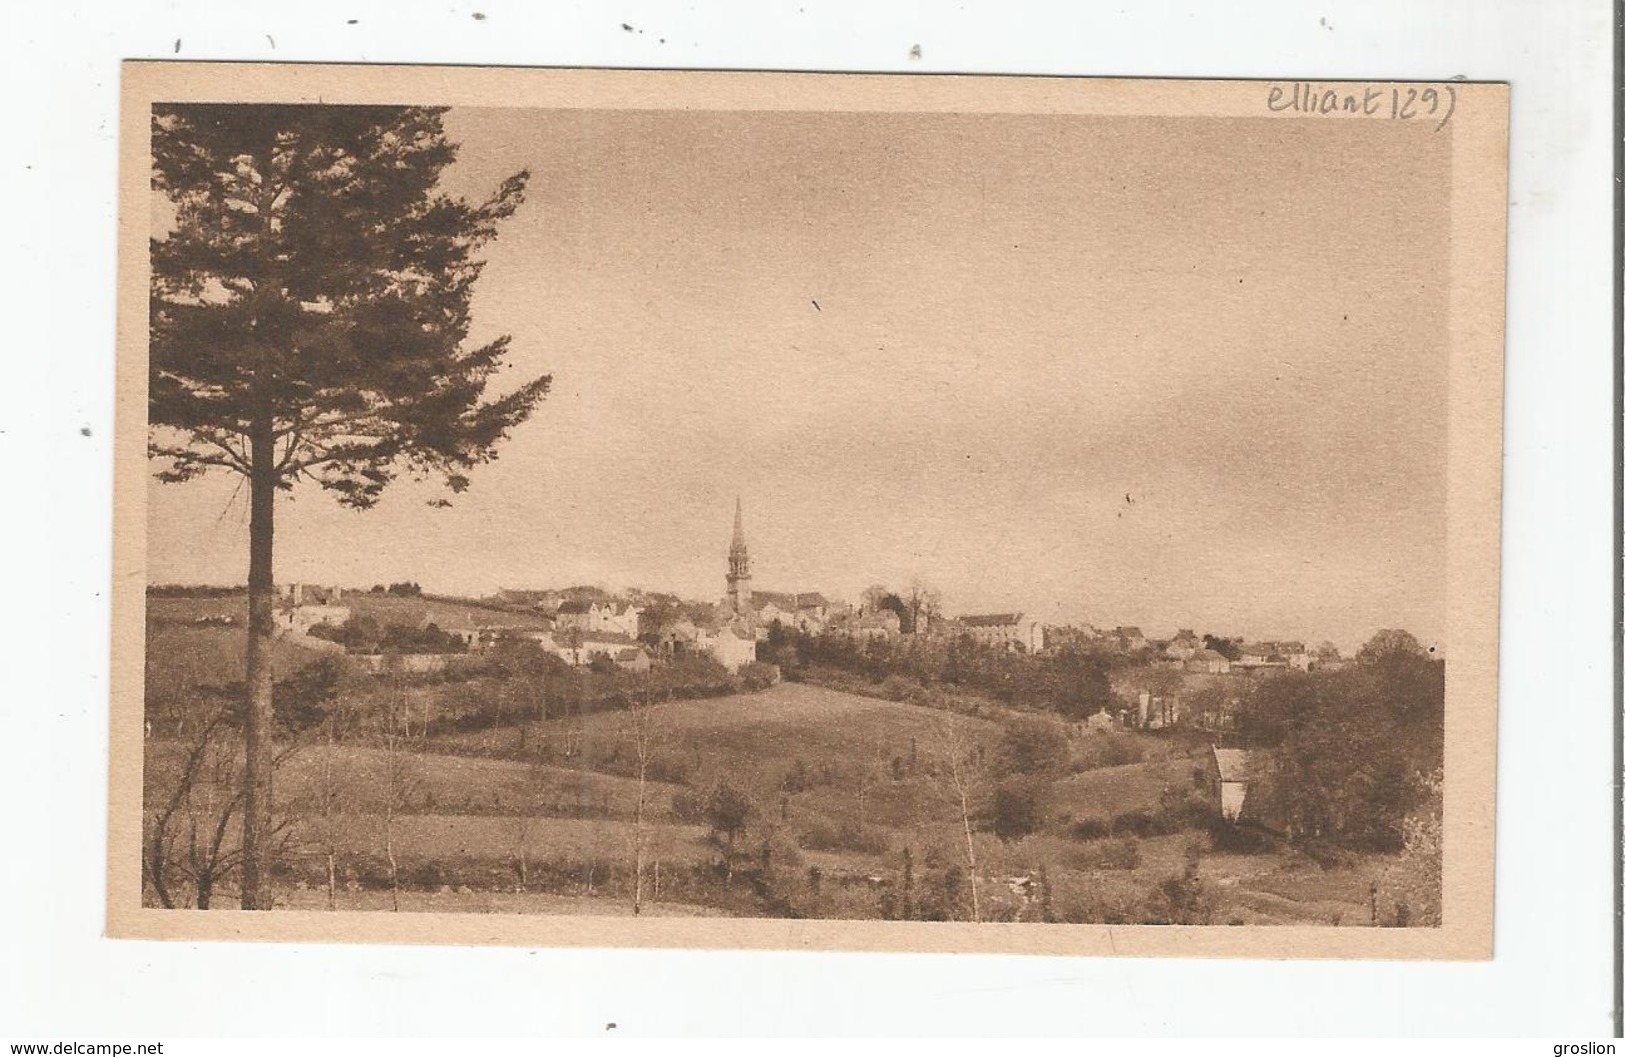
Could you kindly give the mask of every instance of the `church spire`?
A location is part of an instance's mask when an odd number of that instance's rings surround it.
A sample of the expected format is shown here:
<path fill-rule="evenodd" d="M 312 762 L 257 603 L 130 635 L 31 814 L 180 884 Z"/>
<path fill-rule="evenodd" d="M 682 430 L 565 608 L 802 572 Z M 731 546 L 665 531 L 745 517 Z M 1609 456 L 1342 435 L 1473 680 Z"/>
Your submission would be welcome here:
<path fill-rule="evenodd" d="M 750 560 L 744 536 L 742 518 L 742 501 L 736 497 L 736 507 L 732 540 L 728 554 L 727 603 L 734 614 L 744 616 L 749 609 L 751 601 L 750 582 Z"/>

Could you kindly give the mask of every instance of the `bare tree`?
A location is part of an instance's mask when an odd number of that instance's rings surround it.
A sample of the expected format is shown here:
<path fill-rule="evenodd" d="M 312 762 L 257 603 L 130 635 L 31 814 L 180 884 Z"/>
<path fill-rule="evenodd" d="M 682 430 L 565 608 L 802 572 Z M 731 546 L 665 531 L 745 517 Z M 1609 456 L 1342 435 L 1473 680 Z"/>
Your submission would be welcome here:
<path fill-rule="evenodd" d="M 232 840 L 234 822 L 243 807 L 242 758 L 235 745 L 232 704 L 223 698 L 196 720 L 193 736 L 187 743 L 174 784 L 150 819 L 142 863 L 144 877 L 163 907 L 189 906 L 209 910 L 216 890 L 239 873 L 244 859 L 241 843 Z M 285 846 L 295 820 L 292 816 L 274 821 L 269 833 L 273 856 Z M 278 769 L 299 747 L 288 742 L 272 756 L 272 770 Z M 190 894 L 182 893 L 177 884 L 190 886 Z"/>
<path fill-rule="evenodd" d="M 940 616 L 942 600 L 940 591 L 929 585 L 919 578 L 913 578 L 910 583 L 905 603 L 910 613 L 910 627 L 916 634 L 924 634 Z"/>
<path fill-rule="evenodd" d="M 334 764 L 339 738 L 340 713 L 335 711 L 328 715 L 325 725 L 325 750 L 323 754 L 318 788 L 320 829 L 325 865 L 328 910 L 337 910 L 337 864 L 340 830 L 342 825 L 343 801 L 349 788 L 335 772 Z"/>
<path fill-rule="evenodd" d="M 635 698 L 625 714 L 624 735 L 632 746 L 636 767 L 637 788 L 634 818 L 634 865 L 633 916 L 641 914 L 644 888 L 644 876 L 647 853 L 647 781 L 649 765 L 653 750 L 661 733 L 659 720 L 654 710 L 652 679 L 646 672 L 642 689 L 641 700 Z"/>
<path fill-rule="evenodd" d="M 398 663 L 391 666 L 391 687 L 386 699 L 383 735 L 385 753 L 384 848 L 390 874 L 393 911 L 400 911 L 399 869 L 395 844 L 395 821 L 397 813 L 411 801 L 415 788 L 415 769 L 408 753 L 404 730 L 408 704 L 401 681 Z"/>
<path fill-rule="evenodd" d="M 945 707 L 938 711 L 938 752 L 942 762 L 939 772 L 945 784 L 945 791 L 963 831 L 967 872 L 969 878 L 973 921 L 981 922 L 976 849 L 972 823 L 973 815 L 972 805 L 981 785 L 979 754 L 969 734 L 963 717 Z"/>

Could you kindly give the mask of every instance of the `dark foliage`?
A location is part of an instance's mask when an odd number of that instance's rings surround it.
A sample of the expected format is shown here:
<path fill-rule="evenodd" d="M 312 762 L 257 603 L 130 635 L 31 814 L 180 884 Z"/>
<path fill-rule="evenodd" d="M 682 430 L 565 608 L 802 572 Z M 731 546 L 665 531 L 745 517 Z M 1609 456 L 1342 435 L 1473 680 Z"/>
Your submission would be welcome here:
<path fill-rule="evenodd" d="M 1360 651 L 1358 664 L 1334 672 L 1286 673 L 1261 681 L 1241 703 L 1237 726 L 1252 745 L 1268 748 L 1269 771 L 1259 777 L 1259 812 L 1268 814 L 1270 824 L 1296 839 L 1364 850 L 1394 851 L 1401 847 L 1403 820 L 1427 798 L 1427 777 L 1442 767 L 1445 664 L 1428 656 L 1410 635 L 1385 630 Z"/>
<path fill-rule="evenodd" d="M 991 807 L 993 832 L 1003 841 L 1017 840 L 1038 831 L 1043 826 L 1047 785 L 1043 780 L 1027 777 L 1019 777 L 1003 781 L 995 788 Z"/>

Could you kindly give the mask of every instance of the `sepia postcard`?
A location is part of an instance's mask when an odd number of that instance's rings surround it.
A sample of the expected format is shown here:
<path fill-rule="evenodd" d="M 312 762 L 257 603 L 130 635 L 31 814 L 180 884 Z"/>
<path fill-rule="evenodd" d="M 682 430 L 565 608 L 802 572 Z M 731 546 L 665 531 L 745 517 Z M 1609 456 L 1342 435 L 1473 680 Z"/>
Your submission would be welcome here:
<path fill-rule="evenodd" d="M 108 934 L 144 938 L 1252 957 L 1482 959 L 1492 955 L 1502 355 L 1509 89 L 1503 84 L 1203 81 L 134 62 L 124 67 Z"/>

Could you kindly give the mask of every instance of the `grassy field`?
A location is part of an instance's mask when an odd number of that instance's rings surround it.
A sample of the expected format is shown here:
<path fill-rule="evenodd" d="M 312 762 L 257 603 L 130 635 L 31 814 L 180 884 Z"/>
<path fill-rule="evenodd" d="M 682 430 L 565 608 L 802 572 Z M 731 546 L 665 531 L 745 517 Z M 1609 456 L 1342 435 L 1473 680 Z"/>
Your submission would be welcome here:
<path fill-rule="evenodd" d="M 1170 791 L 1190 793 L 1197 743 L 1137 733 L 1071 734 L 1067 763 L 1046 779 L 1045 814 L 1038 832 L 1014 841 L 996 839 L 984 817 L 1001 775 L 999 750 L 1014 713 L 990 707 L 974 717 L 800 683 L 784 683 L 759 693 L 654 704 L 638 716 L 618 711 L 401 740 L 393 755 L 372 735 L 330 745 L 314 734 L 277 772 L 277 803 L 289 826 L 277 884 L 282 905 L 326 908 L 330 861 L 336 907 L 388 909 L 399 899 L 402 910 L 629 914 L 640 847 L 647 912 L 868 918 L 914 916 L 1010 920 L 1292 922 L 1359 924 L 1380 860 L 1333 872 L 1288 854 L 1219 855 L 1195 827 L 1155 836 L 1076 839 L 1075 822 L 1159 811 Z M 242 628 L 193 626 L 190 620 L 228 610 L 223 599 L 153 599 L 165 615 L 149 624 L 149 678 L 159 693 L 241 679 Z M 235 779 L 234 742 L 226 741 L 173 831 L 177 850 L 217 818 Z M 186 739 L 156 728 L 146 753 L 148 809 L 161 807 L 177 784 Z M 948 749 L 956 744 L 975 824 L 975 894 Z M 724 786 L 742 798 L 744 817 L 731 835 L 710 824 L 707 808 Z M 278 666 L 290 671 L 317 655 L 279 639 Z M 640 730 L 649 749 L 646 782 L 636 780 Z M 404 612 L 416 600 L 356 596 Z M 216 906 L 230 903 L 228 877 L 216 895 Z M 222 848 L 229 854 L 237 833 L 233 823 Z M 448 683 L 438 693 L 468 692 Z"/>

